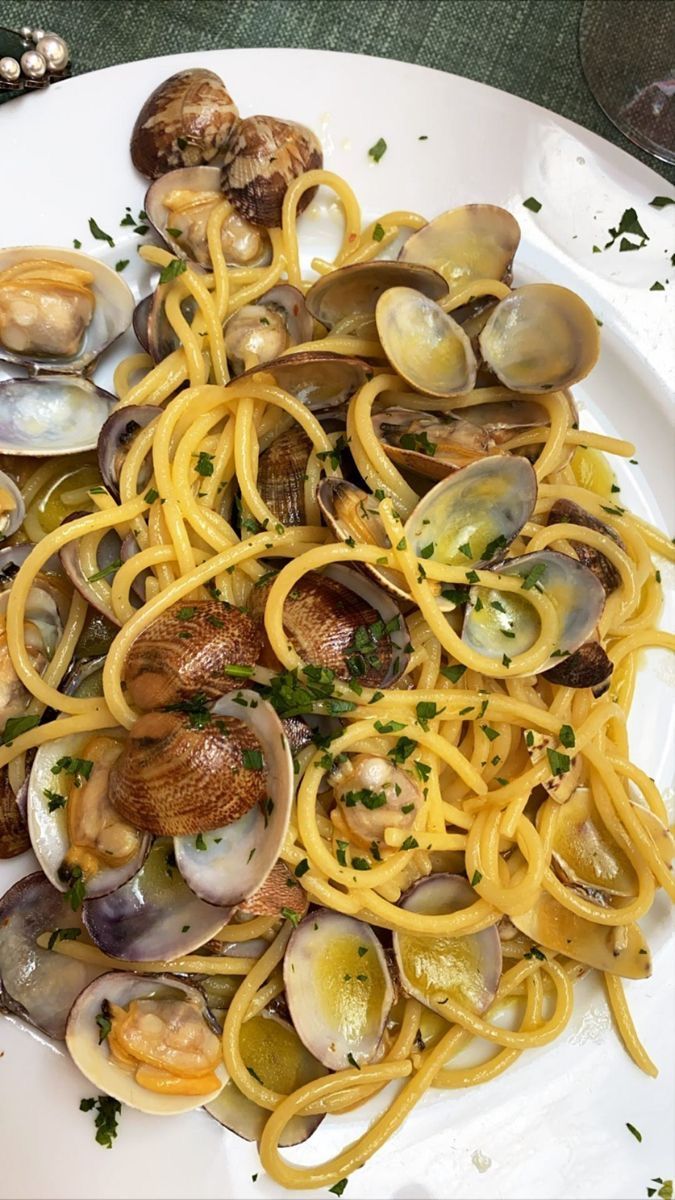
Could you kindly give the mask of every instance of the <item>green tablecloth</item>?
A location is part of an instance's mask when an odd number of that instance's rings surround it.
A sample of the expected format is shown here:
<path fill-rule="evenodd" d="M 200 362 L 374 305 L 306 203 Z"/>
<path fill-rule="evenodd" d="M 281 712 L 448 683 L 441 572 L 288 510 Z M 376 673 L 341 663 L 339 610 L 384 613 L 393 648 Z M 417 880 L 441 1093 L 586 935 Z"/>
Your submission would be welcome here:
<path fill-rule="evenodd" d="M 118 63 L 173 52 L 224 47 L 290 46 L 359 52 L 418 63 L 479 80 L 531 100 L 572 119 L 623 147 L 675 183 L 675 170 L 640 152 L 611 124 L 592 97 L 581 71 L 577 40 L 581 0 L 40 0 L 0 0 L 0 23 L 16 28 L 31 21 L 61 34 L 71 45 L 76 73 Z"/>

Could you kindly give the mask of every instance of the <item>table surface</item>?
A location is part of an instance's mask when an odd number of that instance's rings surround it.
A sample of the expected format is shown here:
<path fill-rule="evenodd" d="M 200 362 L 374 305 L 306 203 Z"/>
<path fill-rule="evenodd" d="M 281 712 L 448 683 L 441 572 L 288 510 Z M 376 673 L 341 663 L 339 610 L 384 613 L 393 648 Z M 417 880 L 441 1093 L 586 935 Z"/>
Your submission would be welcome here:
<path fill-rule="evenodd" d="M 1 0 L 0 21 L 15 29 L 28 22 L 61 33 L 71 46 L 76 73 L 161 54 L 227 47 L 284 46 L 349 51 L 408 61 L 469 77 L 528 99 L 580 123 L 630 152 L 675 184 L 675 170 L 637 149 L 613 126 L 593 98 L 581 70 L 577 36 L 582 0 L 66 0 Z"/>

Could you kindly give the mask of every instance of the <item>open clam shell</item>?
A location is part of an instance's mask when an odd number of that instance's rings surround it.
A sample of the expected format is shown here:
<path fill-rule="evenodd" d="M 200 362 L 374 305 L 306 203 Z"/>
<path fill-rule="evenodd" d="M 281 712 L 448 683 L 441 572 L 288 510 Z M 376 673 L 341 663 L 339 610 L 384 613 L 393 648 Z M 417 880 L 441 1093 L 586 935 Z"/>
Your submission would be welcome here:
<path fill-rule="evenodd" d="M 631 898 L 637 895 L 639 890 L 637 875 L 625 852 L 612 836 L 602 821 L 594 803 L 591 789 L 579 786 L 568 801 L 557 811 L 552 843 L 552 859 L 556 872 L 564 883 L 586 894 L 590 900 L 621 898 Z"/>
<path fill-rule="evenodd" d="M 77 590 L 92 607 L 98 611 L 112 624 L 119 627 L 121 623 L 110 606 L 101 600 L 92 585 L 92 578 L 86 576 L 81 562 L 79 540 L 72 540 L 60 549 L 59 555 L 64 571 Z M 109 530 L 100 540 L 97 550 L 97 570 L 94 574 L 110 583 L 120 564 L 121 543 L 119 535 L 116 530 Z M 80 513 L 72 517 L 85 515 Z"/>
<path fill-rule="evenodd" d="M 24 814 L 19 803 L 19 794 L 15 795 L 8 778 L 7 767 L 0 769 L 0 860 L 13 858 L 30 848 L 30 840 Z"/>
<path fill-rule="evenodd" d="M 293 763 L 289 743 L 275 710 L 254 692 L 244 691 L 232 698 L 223 696 L 211 709 L 214 719 L 225 717 L 243 722 L 254 734 L 260 747 L 258 754 L 264 778 L 265 798 L 237 819 L 195 837 L 181 836 L 173 839 L 177 866 L 190 888 L 205 901 L 222 906 L 237 905 L 252 896 L 262 887 L 276 864 L 288 827 L 294 791 Z"/>
<path fill-rule="evenodd" d="M 537 494 L 536 476 L 529 462 L 523 458 L 502 455 L 483 458 L 440 481 L 419 502 L 405 525 L 405 535 L 409 546 L 419 556 L 454 566 L 487 565 L 498 559 L 519 533 L 533 512 Z"/>
<path fill-rule="evenodd" d="M 392 940 L 403 988 L 409 994 L 444 1017 L 444 1005 L 450 1000 L 480 1014 L 486 1011 L 494 999 L 501 975 L 502 959 L 499 936 L 494 926 L 477 933 L 457 937 L 427 938 L 406 931 L 396 931 Z M 464 877 L 447 874 L 435 874 L 416 883 L 400 900 L 400 906 L 414 912 L 434 915 L 451 913 L 466 908 L 477 900 L 477 896 Z"/>
<path fill-rule="evenodd" d="M 528 284 L 513 291 L 495 307 L 479 337 L 480 350 L 486 363 L 506 386 L 516 391 L 532 393 L 563 389 L 585 377 L 596 363 L 599 352 L 599 336 L 597 322 L 591 310 L 577 294 L 556 284 Z"/>
<path fill-rule="evenodd" d="M 234 374 L 239 376 L 247 366 L 272 362 L 293 346 L 311 341 L 313 324 L 302 293 L 296 288 L 288 284 L 278 284 L 259 297 L 253 304 L 245 305 L 230 317 L 224 328 L 225 349 Z"/>
<path fill-rule="evenodd" d="M 375 497 L 349 481 L 332 477 L 321 481 L 317 490 L 317 500 L 326 522 L 340 540 L 347 541 L 351 538 L 358 542 L 389 548 L 390 544 L 378 513 Z M 369 564 L 363 565 L 382 587 L 401 599 L 410 600 L 403 576 L 399 572 Z"/>
<path fill-rule="evenodd" d="M 143 976 L 115 971 L 101 976 L 82 992 L 72 1007 L 66 1027 L 66 1044 L 76 1066 L 100 1091 L 136 1109 L 157 1115 L 169 1115 L 189 1111 L 215 1098 L 224 1085 L 227 1075 L 221 1060 L 212 1073 L 218 1084 L 207 1094 L 176 1094 L 152 1090 L 138 1082 L 137 1075 L 143 1060 L 136 1062 L 137 1072 L 121 1065 L 111 1052 L 107 1037 L 102 1039 L 97 1017 L 111 1005 L 123 1008 L 135 1002 L 154 1001 L 153 1011 L 161 1011 L 166 1003 L 168 1035 L 164 1043 L 151 1048 L 164 1051 L 178 1064 L 193 1052 L 198 1028 L 215 1045 L 211 1014 L 200 990 L 174 975 Z M 189 1025 L 175 1018 L 176 1001 L 185 1013 L 192 1009 Z M 136 1035 L 143 1054 L 146 1036 L 141 1016 Z M 189 1077 L 181 1081 L 189 1086 Z"/>
<path fill-rule="evenodd" d="M 211 268 L 206 227 L 213 205 L 222 201 L 220 189 L 220 168 L 215 166 L 196 166 L 175 169 L 162 175 L 153 182 L 146 194 L 144 208 L 151 223 L 156 231 L 178 257 L 194 262 L 207 269 Z M 225 220 L 221 234 L 223 248 L 228 265 L 254 267 L 265 265 L 270 259 L 269 243 L 265 233 L 235 213 Z M 178 211 L 166 202 L 179 199 Z M 191 192 L 194 199 L 190 202 Z"/>
<path fill-rule="evenodd" d="M 137 433 L 161 415 L 161 410 L 156 406 L 147 405 L 143 406 L 128 406 L 114 411 L 105 421 L 100 430 L 97 442 L 97 454 L 99 470 L 104 483 L 114 497 L 119 500 L 119 483 L 120 473 L 127 453 Z M 139 490 L 148 481 L 152 469 L 148 462 L 146 471 L 139 473 Z"/>
<path fill-rule="evenodd" d="M 68 764 L 82 757 L 88 743 L 92 742 L 92 734 L 80 733 L 51 740 L 38 748 L 30 774 L 27 803 L 28 828 L 34 853 L 51 884 L 60 891 L 66 892 L 70 885 L 68 857 L 73 848 L 68 810 L 73 800 L 75 787 L 85 797 L 92 816 L 83 811 L 79 824 L 94 836 L 92 824 L 98 810 L 98 802 L 93 791 L 87 796 L 93 782 L 92 774 L 85 779 L 68 773 Z M 139 833 L 134 839 L 133 831 L 128 831 L 125 841 L 126 859 L 121 865 L 105 866 L 104 850 L 95 858 L 89 851 L 87 858 L 97 860 L 97 869 L 85 877 L 85 896 L 92 897 L 104 895 L 115 890 L 138 873 L 150 847 L 150 836 Z M 115 829 L 108 830 L 105 845 L 122 844 L 120 839 L 124 831 L 120 825 L 117 844 L 111 839 Z M 122 732 L 112 731 L 113 736 Z"/>
<path fill-rule="evenodd" d="M 616 545 L 625 551 L 625 546 L 619 535 L 608 525 L 572 501 L 563 498 L 556 501 L 549 511 L 547 524 L 569 523 L 586 527 L 611 539 Z M 620 573 L 608 557 L 600 551 L 584 542 L 573 540 L 569 542 L 580 561 L 598 577 L 607 595 L 618 588 L 621 583 Z"/>
<path fill-rule="evenodd" d="M 270 1009 L 265 1009 L 262 1013 L 247 1020 L 241 1028 L 240 1049 L 248 1070 L 267 1087 L 283 1095 L 289 1094 L 325 1073 L 325 1068 L 305 1047 L 291 1024 Z M 221 1124 L 247 1141 L 258 1141 L 269 1117 L 268 1110 L 262 1109 L 242 1093 L 232 1080 L 228 1080 L 220 1094 L 205 1106 L 207 1112 Z M 324 1117 L 317 1115 L 308 1117 L 294 1117 L 287 1123 L 279 1145 L 283 1147 L 297 1145 L 307 1140 Z"/>
<path fill-rule="evenodd" d="M 503 574 L 520 576 L 524 580 L 523 593 L 501 593 L 480 587 L 472 588 L 461 637 L 471 648 L 488 657 L 501 660 L 505 653 L 511 658 L 528 650 L 535 643 L 539 629 L 539 620 L 533 607 L 528 601 L 526 584 L 528 580 L 548 597 L 556 608 L 559 624 L 557 644 L 551 656 L 538 670 L 544 671 L 558 663 L 559 659 L 576 650 L 594 630 L 604 607 L 604 590 L 595 575 L 577 560 L 554 551 L 544 550 L 500 562 L 494 569 Z"/>
<path fill-rule="evenodd" d="M 560 660 L 557 665 L 545 671 L 545 678 L 560 686 L 579 688 L 591 688 L 596 699 L 602 695 L 609 686 L 613 670 L 613 663 L 602 646 L 598 641 L 589 641 L 583 643 L 576 651 Z"/>
<path fill-rule="evenodd" d="M 98 260 L 80 252 L 59 248 L 41 247 L 17 247 L 0 251 L 0 313 L 8 323 L 13 320 L 15 305 L 21 300 L 21 326 L 33 328 L 33 340 L 48 336 L 50 345 L 60 328 L 64 311 L 62 303 L 52 310 L 48 307 L 38 312 L 32 294 L 33 284 L 29 278 L 22 289 L 3 289 L 2 273 L 30 262 L 53 264 L 55 268 L 60 264 L 86 272 L 92 277 L 90 288 L 94 303 L 90 319 L 84 328 L 75 351 L 65 355 L 46 350 L 42 354 L 36 350 L 19 351 L 4 345 L 0 334 L 0 360 L 18 364 L 40 372 L 57 371 L 61 373 L 78 374 L 95 362 L 102 352 L 128 328 L 133 317 L 134 300 L 129 287 L 117 272 Z M 49 299 L 49 288 L 40 286 L 40 296 Z M 90 448 L 78 445 L 72 449 Z M 54 284 L 55 294 L 59 288 Z"/>
<path fill-rule="evenodd" d="M 644 979 L 651 975 L 652 963 L 648 946 L 637 923 L 610 927 L 584 919 L 562 905 L 543 889 L 536 904 L 525 913 L 510 916 L 516 928 L 536 943 L 554 952 L 576 960 L 596 969 L 630 979 Z"/>
<path fill-rule="evenodd" d="M 374 430 L 389 458 L 402 467 L 433 479 L 442 479 L 460 469 L 483 458 L 496 447 L 497 442 L 486 430 L 460 416 L 450 414 L 439 416 L 431 413 L 408 410 L 395 406 L 376 414 L 373 419 Z"/>
<path fill-rule="evenodd" d="M 67 1016 L 73 1003 L 83 988 L 102 972 L 96 967 L 64 956 L 37 945 L 37 938 L 44 933 L 59 929 L 77 931 L 69 936 L 80 936 L 82 928 L 78 913 L 73 911 L 65 896 L 54 888 L 41 871 L 26 876 L 13 885 L 0 901 L 0 1010 L 18 1017 L 55 1039 L 64 1039 Z"/>
<path fill-rule="evenodd" d="M 380 296 L 376 306 L 376 324 L 380 340 L 391 365 L 408 384 L 423 394 L 438 397 L 448 397 L 472 391 L 476 380 L 477 364 L 470 341 L 459 324 L 434 301 L 419 291 L 409 287 L 398 286 L 389 289 Z"/>
<path fill-rule="evenodd" d="M 85 698 L 103 695 L 102 674 L 106 659 L 106 654 L 91 658 L 83 658 L 75 660 L 63 680 L 62 688 L 65 694 Z"/>
<path fill-rule="evenodd" d="M 238 380 L 264 372 L 272 375 L 278 386 L 298 398 L 312 411 L 336 408 L 346 403 L 372 376 L 372 368 L 364 361 L 360 359 L 317 350 L 287 354 L 277 359 L 251 368 L 240 375 Z"/>
<path fill-rule="evenodd" d="M 307 307 L 314 318 L 331 330 L 345 316 L 373 317 L 378 300 L 383 293 L 393 287 L 407 287 L 416 290 L 433 300 L 438 300 L 447 295 L 448 287 L 442 277 L 430 268 L 406 262 L 388 261 L 374 261 L 339 268 L 322 276 L 311 286 L 306 296 Z"/>
<path fill-rule="evenodd" d="M 82 912 L 83 923 L 92 939 L 103 952 L 113 957 L 134 961 L 165 961 L 193 952 L 214 937 L 227 922 L 233 910 L 229 907 L 221 908 L 201 901 L 188 887 L 177 868 L 172 842 L 168 839 L 155 839 L 138 874 L 114 892 L 84 901 Z"/>
<path fill-rule="evenodd" d="M 45 457 L 78 453 L 95 448 L 101 430 L 117 401 L 115 397 L 83 378 L 44 374 L 36 377 L 6 380 L 0 383 L 0 452 L 21 456 Z"/>
<path fill-rule="evenodd" d="M 329 1069 L 336 1070 L 373 1061 L 380 1050 L 386 1021 L 394 999 L 394 989 L 383 949 L 372 928 L 364 922 L 327 909 L 320 909 L 313 912 L 300 923 L 289 941 L 284 960 L 284 980 L 289 1011 L 298 1035 L 313 1055 Z"/>
<path fill-rule="evenodd" d="M 514 257 L 520 241 L 520 228 L 515 218 L 505 209 L 489 204 L 467 204 L 442 213 L 410 236 L 400 251 L 400 260 L 410 263 L 423 264 L 439 272 L 453 291 L 474 279 L 509 280 Z"/>
<path fill-rule="evenodd" d="M 14 479 L 4 472 L 0 470 L 0 538 L 10 537 L 19 529 L 25 516 L 25 506 L 22 494 Z"/>

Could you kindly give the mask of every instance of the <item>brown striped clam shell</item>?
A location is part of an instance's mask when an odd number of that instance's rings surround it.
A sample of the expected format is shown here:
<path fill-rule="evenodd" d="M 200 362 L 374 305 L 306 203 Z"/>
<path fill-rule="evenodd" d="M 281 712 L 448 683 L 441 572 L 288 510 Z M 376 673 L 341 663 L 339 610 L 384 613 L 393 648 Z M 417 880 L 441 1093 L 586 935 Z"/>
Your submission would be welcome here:
<path fill-rule="evenodd" d="M 30 840 L 25 820 L 8 779 L 7 768 L 3 768 L 0 772 L 0 859 L 7 859 L 12 858 L 26 851 L 30 846 Z"/>
<path fill-rule="evenodd" d="M 621 549 L 625 550 L 625 545 L 619 535 L 608 525 L 572 501 L 563 498 L 556 501 L 549 511 L 547 524 L 568 523 L 579 525 L 591 529 L 612 539 Z M 594 573 L 601 583 L 607 596 L 621 585 L 621 576 L 612 562 L 596 548 L 582 542 L 569 541 L 580 561 Z"/>
<path fill-rule="evenodd" d="M 201 833 L 233 822 L 268 797 L 265 770 L 244 766 L 245 751 L 261 751 L 257 736 L 240 720 L 227 717 L 209 717 L 202 728 L 193 723 L 191 714 L 180 712 L 150 712 L 140 717 L 132 727 L 123 751 L 111 771 L 109 787 L 110 800 L 119 814 L 140 828 L 159 835 L 178 836 Z"/>
<path fill-rule="evenodd" d="M 308 908 L 309 898 L 290 868 L 280 858 L 275 865 L 263 884 L 255 893 L 238 906 L 238 912 L 253 916 L 281 916 L 284 908 L 292 910 L 300 918 L 304 916 Z"/>
<path fill-rule="evenodd" d="M 123 677 L 131 702 L 141 710 L 151 710 L 186 701 L 200 693 L 211 701 L 240 686 L 242 679 L 226 674 L 226 667 L 241 665 L 255 665 L 262 651 L 263 641 L 259 627 L 245 612 L 215 600 L 176 603 L 152 623 L 133 643 L 126 660 Z"/>
<path fill-rule="evenodd" d="M 592 688 L 596 697 L 601 695 L 608 689 L 613 669 L 612 662 L 599 642 L 595 641 L 585 642 L 573 653 L 563 658 L 556 665 L 545 672 L 543 677 L 557 685 L 575 688 Z"/>
<path fill-rule="evenodd" d="M 274 440 L 268 449 L 261 454 L 259 461 L 257 484 L 260 494 L 277 519 L 285 525 L 304 525 L 306 521 L 305 498 L 305 479 L 308 459 L 312 449 L 312 442 L 305 432 L 297 425 Z"/>
<path fill-rule="evenodd" d="M 264 115 L 254 115 L 239 122 L 226 149 L 221 179 L 221 189 L 239 213 L 251 223 L 269 227 L 280 227 L 283 202 L 288 185 L 300 174 L 323 167 L 323 155 L 320 142 L 311 130 L 299 124 Z M 312 188 L 305 191 L 298 205 L 298 212 L 302 212 L 310 202 L 316 190 Z"/>
<path fill-rule="evenodd" d="M 238 118 L 238 110 L 224 83 L 214 72 L 201 68 L 179 71 L 161 83 L 149 96 L 138 115 L 132 132 L 130 148 L 133 164 L 146 178 L 155 179 L 172 169 L 209 163 L 223 150 L 231 135 Z"/>

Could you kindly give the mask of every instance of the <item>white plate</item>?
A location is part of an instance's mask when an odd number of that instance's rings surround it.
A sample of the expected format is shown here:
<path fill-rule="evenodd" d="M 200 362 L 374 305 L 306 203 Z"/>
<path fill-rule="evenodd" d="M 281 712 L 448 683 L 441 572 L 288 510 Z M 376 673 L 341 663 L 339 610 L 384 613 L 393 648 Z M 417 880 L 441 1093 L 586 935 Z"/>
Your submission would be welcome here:
<path fill-rule="evenodd" d="M 525 101 L 461 78 L 406 64 L 324 52 L 279 49 L 215 51 L 134 63 L 87 75 L 3 106 L 0 112 L 3 243 L 70 244 L 73 237 L 109 262 L 134 257 L 135 238 L 120 237 L 114 251 L 89 236 L 87 222 L 91 216 L 116 237 L 126 204 L 140 209 L 145 187 L 130 165 L 127 140 L 144 98 L 164 77 L 185 66 L 206 65 L 224 76 L 244 115 L 262 111 L 301 120 L 321 134 L 328 168 L 343 174 L 357 190 L 367 216 L 408 207 L 432 215 L 459 202 L 492 201 L 512 209 L 524 229 L 517 274 L 520 279 L 546 278 L 578 289 L 604 323 L 600 365 L 578 391 L 584 425 L 635 440 L 641 465 L 617 467 L 625 503 L 666 529 L 673 518 L 672 412 L 674 288 L 650 293 L 650 284 L 673 277 L 672 209 L 650 209 L 647 201 L 669 191 L 662 178 L 591 133 Z M 655 1083 L 632 1066 L 611 1030 L 601 986 L 590 980 L 578 988 L 574 1018 L 558 1043 L 526 1057 L 494 1084 L 463 1093 L 433 1093 L 373 1161 L 350 1179 L 345 1198 L 483 1197 L 525 1200 L 590 1196 L 616 1200 L 644 1195 L 651 1176 L 673 1177 L 673 951 L 666 943 L 667 906 L 660 903 L 650 933 L 656 949 L 653 979 L 626 987 L 638 1027 L 663 1072 Z M 256 1150 L 199 1113 L 163 1121 L 125 1110 L 112 1153 L 94 1144 L 92 1115 L 78 1112 L 78 1101 L 93 1090 L 59 1051 L 8 1020 L 0 1022 L 1 1155 L 0 1192 L 4 1198 L 270 1197 L 286 1195 L 259 1171 Z M 667 747 L 672 730 L 672 668 L 663 652 L 651 652 L 643 669 L 631 724 L 633 758 L 665 787 L 673 777 Z M 627 207 L 634 206 L 651 240 L 640 253 L 592 252 Z M 347 1117 L 328 1123 L 296 1154 L 301 1161 L 327 1157 L 362 1130 L 362 1122 Z M 327 250 L 329 211 L 320 203 L 300 225 L 307 251 Z M 0 867 L 0 891 L 31 868 L 29 855 Z M 389 146 L 379 165 L 373 164 L 366 151 L 382 135 Z M 536 215 L 521 205 L 531 195 L 543 204 Z M 641 1145 L 626 1131 L 627 1120 L 643 1132 Z"/>

